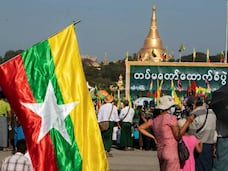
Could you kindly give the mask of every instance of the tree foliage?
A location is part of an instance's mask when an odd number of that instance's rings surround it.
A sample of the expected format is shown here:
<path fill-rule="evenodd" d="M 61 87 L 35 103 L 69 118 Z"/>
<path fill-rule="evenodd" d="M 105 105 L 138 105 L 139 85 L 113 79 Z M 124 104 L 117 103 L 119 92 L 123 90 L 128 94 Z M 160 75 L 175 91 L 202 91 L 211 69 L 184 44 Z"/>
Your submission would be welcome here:
<path fill-rule="evenodd" d="M 125 74 L 124 61 L 119 60 L 118 62 L 111 62 L 107 65 L 101 64 L 101 66 L 99 67 L 87 66 L 84 64 L 83 63 L 84 70 L 86 77 L 87 80 L 91 86 L 96 86 L 100 89 L 104 89 L 108 90 L 110 85 L 116 85 L 120 75 L 122 75 L 124 79 L 125 78 Z"/>
<path fill-rule="evenodd" d="M 19 50 L 15 51 L 13 50 L 9 50 L 5 53 L 4 57 L 1 57 L 0 59 L 0 63 L 2 63 L 10 59 L 23 52 L 23 50 Z"/>
<path fill-rule="evenodd" d="M 125 57 L 124 57 L 116 62 L 110 62 L 110 63 L 106 65 L 102 62 L 101 61 L 100 66 L 95 67 L 95 66 L 88 64 L 88 61 L 83 63 L 84 72 L 87 80 L 91 86 L 95 87 L 96 86 L 100 89 L 104 89 L 110 92 L 109 88 L 111 84 L 112 85 L 117 86 L 117 82 L 121 74 L 123 77 L 123 81 L 125 81 Z M 10 50 L 5 53 L 4 57 L 0 57 L 0 63 L 2 63 L 23 52 L 23 50 L 18 50 L 16 51 Z M 195 62 L 206 62 L 206 54 L 201 52 L 197 52 Z M 194 55 L 190 54 L 186 56 L 182 56 L 181 58 L 181 62 L 192 62 L 193 60 L 193 56 Z M 221 54 L 218 54 L 214 56 L 210 56 L 210 61 L 213 62 L 220 62 L 222 57 Z M 137 59 L 136 53 L 132 55 L 134 56 L 129 56 L 128 59 L 130 61 L 136 61 Z M 172 59 L 167 62 L 178 62 L 180 59 Z"/>

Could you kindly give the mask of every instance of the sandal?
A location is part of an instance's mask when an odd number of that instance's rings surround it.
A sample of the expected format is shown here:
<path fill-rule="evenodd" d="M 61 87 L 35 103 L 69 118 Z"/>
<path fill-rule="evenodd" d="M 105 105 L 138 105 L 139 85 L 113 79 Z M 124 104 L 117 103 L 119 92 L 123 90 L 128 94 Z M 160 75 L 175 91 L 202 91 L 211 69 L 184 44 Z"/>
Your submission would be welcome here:
<path fill-rule="evenodd" d="M 109 157 L 113 157 L 113 155 L 111 153 L 107 152 L 106 151 L 106 156 Z"/>

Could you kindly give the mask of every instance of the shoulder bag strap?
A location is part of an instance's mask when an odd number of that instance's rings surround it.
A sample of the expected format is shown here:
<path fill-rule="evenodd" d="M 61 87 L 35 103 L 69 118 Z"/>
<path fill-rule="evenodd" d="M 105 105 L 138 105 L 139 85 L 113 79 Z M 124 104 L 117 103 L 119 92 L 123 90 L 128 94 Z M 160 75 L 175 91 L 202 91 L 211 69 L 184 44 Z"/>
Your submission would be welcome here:
<path fill-rule="evenodd" d="M 180 130 L 179 128 L 177 141 L 180 142 L 182 138 L 182 136 L 180 132 Z"/>
<path fill-rule="evenodd" d="M 208 107 L 207 109 L 206 117 L 204 121 L 204 122 L 201 127 L 196 130 L 196 133 L 200 132 L 204 126 L 205 126 L 208 115 Z"/>
<path fill-rule="evenodd" d="M 125 119 L 129 112 L 130 108 L 130 105 L 129 108 L 127 112 L 123 118 L 120 120 L 123 121 Z"/>
<path fill-rule="evenodd" d="M 112 107 L 108 120 L 110 120 L 112 113 L 113 109 L 113 105 L 112 103 Z"/>

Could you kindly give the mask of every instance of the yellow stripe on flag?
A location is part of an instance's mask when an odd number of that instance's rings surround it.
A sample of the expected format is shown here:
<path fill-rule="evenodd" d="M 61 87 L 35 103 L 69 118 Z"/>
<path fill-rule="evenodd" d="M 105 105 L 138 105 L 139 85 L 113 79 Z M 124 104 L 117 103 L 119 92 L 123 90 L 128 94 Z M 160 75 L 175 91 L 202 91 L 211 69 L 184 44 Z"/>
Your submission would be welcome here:
<path fill-rule="evenodd" d="M 58 81 L 63 98 L 64 102 L 67 103 L 74 101 L 80 102 L 70 114 L 70 116 L 74 125 L 74 130 L 76 141 L 78 145 L 81 157 L 83 162 L 82 171 L 103 171 L 108 170 L 108 164 L 101 136 L 96 117 L 95 109 L 94 108 L 91 97 L 88 90 L 81 61 L 75 30 L 74 25 L 72 24 L 55 36 L 48 39 L 50 45 L 52 50 L 52 54 L 56 70 L 55 70 Z M 63 42 L 71 42 L 66 44 Z"/>

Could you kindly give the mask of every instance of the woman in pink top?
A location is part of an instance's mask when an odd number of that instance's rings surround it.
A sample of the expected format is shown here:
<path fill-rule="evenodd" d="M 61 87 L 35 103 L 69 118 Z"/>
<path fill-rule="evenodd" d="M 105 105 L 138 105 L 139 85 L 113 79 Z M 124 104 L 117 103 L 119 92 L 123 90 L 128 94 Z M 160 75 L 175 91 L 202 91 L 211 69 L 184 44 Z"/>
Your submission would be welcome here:
<path fill-rule="evenodd" d="M 143 134 L 149 137 L 154 139 L 154 136 L 147 131 L 146 129 L 152 126 L 154 133 L 155 137 L 155 141 L 157 145 L 157 154 L 159 161 L 160 167 L 160 171 L 178 171 L 180 170 L 180 166 L 177 149 L 177 140 L 179 132 L 179 129 L 176 116 L 172 115 L 171 114 L 173 110 L 171 109 L 175 104 L 172 97 L 170 96 L 164 96 L 160 98 L 159 105 L 157 105 L 155 109 L 160 110 L 160 114 L 153 119 L 151 119 L 147 122 L 139 126 L 139 131 Z M 193 119 L 194 118 L 189 118 L 186 122 L 181 131 L 181 133 L 185 131 L 190 123 Z"/>
<path fill-rule="evenodd" d="M 202 142 L 193 135 L 191 135 L 186 132 L 186 133 L 183 134 L 182 138 L 188 149 L 190 155 L 189 156 L 188 160 L 187 160 L 183 163 L 180 164 L 180 171 L 195 171 L 195 167 L 194 150 L 196 150 L 199 154 L 202 150 L 203 145 Z M 177 121 L 180 128 L 181 129 L 186 121 L 186 119 L 181 119 Z"/>

